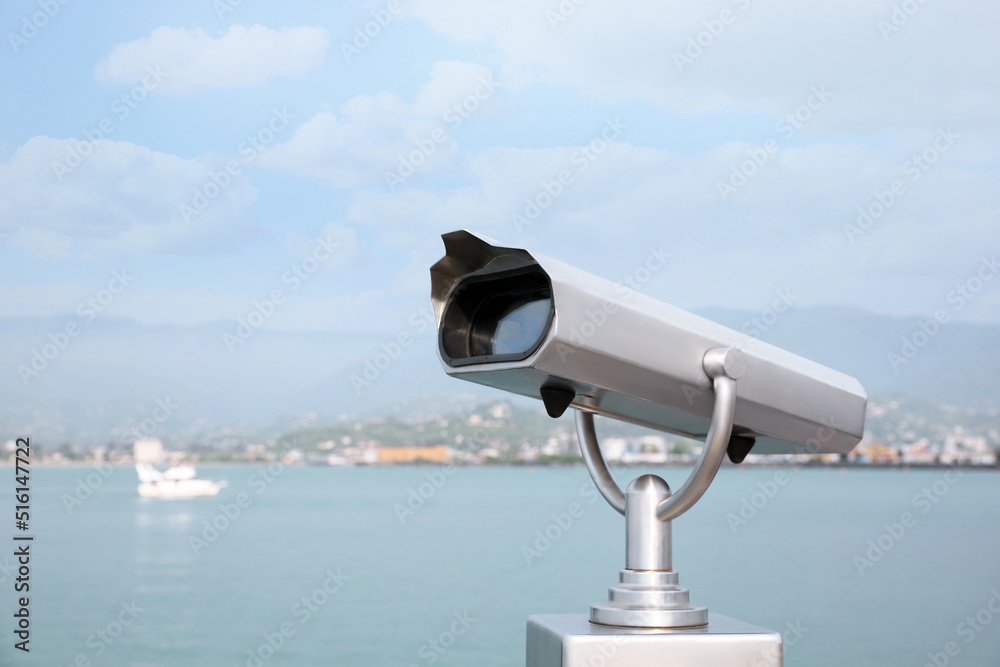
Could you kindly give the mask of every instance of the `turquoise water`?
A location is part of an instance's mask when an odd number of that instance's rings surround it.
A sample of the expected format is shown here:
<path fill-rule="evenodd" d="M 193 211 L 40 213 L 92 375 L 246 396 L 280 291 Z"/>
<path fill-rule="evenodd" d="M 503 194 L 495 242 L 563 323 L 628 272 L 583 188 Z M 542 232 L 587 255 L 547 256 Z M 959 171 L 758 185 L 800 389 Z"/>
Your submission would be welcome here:
<path fill-rule="evenodd" d="M 458 468 L 449 476 L 434 468 L 353 469 L 286 468 L 269 482 L 253 467 L 203 467 L 199 476 L 230 481 L 218 499 L 153 501 L 137 498 L 135 472 L 119 468 L 71 513 L 63 500 L 91 470 L 38 468 L 33 472 L 31 654 L 13 650 L 12 580 L 0 571 L 4 616 L 0 665 L 107 665 L 111 666 L 360 665 L 523 665 L 525 618 L 532 613 L 583 613 L 607 592 L 623 562 L 623 520 L 595 496 L 584 468 Z M 717 612 L 788 633 L 787 666 L 925 665 L 932 655 L 953 665 L 1000 665 L 1000 620 L 987 609 L 994 589 L 1000 592 L 1000 473 L 970 472 L 948 482 L 943 471 L 793 470 L 725 469 L 700 504 L 674 524 L 675 563 L 694 600 Z M 410 515 L 397 513 L 422 486 L 426 501 Z M 688 472 L 684 468 L 657 471 L 677 488 Z M 219 504 L 235 506 L 244 492 L 238 518 L 226 520 Z M 890 547 L 877 561 L 868 541 Z M 227 528 L 203 536 L 206 520 Z M 959 626 L 978 612 L 986 624 Z M 0 505 L 8 517 L 11 500 L 5 492 Z M 913 498 L 926 487 L 928 499 Z"/>

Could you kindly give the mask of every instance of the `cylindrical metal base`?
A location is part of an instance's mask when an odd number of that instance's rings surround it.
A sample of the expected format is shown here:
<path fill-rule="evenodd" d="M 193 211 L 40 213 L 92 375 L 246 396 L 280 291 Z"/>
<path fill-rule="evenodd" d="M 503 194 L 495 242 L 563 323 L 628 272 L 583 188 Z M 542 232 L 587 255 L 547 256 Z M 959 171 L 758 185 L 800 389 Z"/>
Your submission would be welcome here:
<path fill-rule="evenodd" d="M 657 506 L 671 495 L 669 487 L 663 479 L 654 475 L 643 475 L 634 480 L 625 491 L 626 541 L 626 568 L 620 572 L 620 584 L 609 589 L 609 601 L 592 604 L 590 618 L 592 623 L 610 626 L 636 628 L 686 628 L 704 626 L 709 620 L 706 606 L 691 606 L 688 590 L 678 585 L 678 573 L 672 569 L 671 522 L 657 519 Z"/>
<path fill-rule="evenodd" d="M 704 626 L 708 621 L 708 607 L 691 605 L 688 590 L 678 585 L 678 573 L 674 571 L 638 571 L 625 569 L 620 572 L 620 585 L 609 588 L 609 600 L 591 605 L 590 622 L 609 626 L 639 628 L 679 628 Z"/>

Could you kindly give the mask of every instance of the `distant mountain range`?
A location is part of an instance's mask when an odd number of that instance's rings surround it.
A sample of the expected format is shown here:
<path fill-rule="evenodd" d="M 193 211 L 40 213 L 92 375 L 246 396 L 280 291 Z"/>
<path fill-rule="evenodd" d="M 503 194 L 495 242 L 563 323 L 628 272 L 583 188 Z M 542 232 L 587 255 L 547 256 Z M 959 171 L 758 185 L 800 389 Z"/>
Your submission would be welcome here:
<path fill-rule="evenodd" d="M 373 334 L 294 333 L 260 330 L 231 352 L 223 339 L 235 326 L 227 322 L 196 327 L 146 326 L 132 321 L 97 318 L 72 337 L 62 338 L 67 318 L 40 319 L 0 319 L 4 344 L 0 350 L 0 419 L 5 439 L 26 433 L 51 443 L 99 444 L 137 432 L 186 441 L 208 432 L 254 433 L 257 437 L 334 419 L 338 416 L 445 411 L 477 397 L 500 396 L 495 391 L 449 378 L 441 371 L 431 331 L 413 336 L 409 346 L 394 348 L 394 332 Z M 871 397 L 899 396 L 920 402 L 983 409 L 1000 407 L 1000 327 L 950 322 L 935 328 L 919 319 L 898 319 L 847 308 L 792 309 L 770 322 L 753 323 L 754 313 L 719 310 L 702 311 L 698 314 L 738 330 L 757 330 L 761 339 L 860 378 Z M 39 373 L 24 375 L 34 361 Z"/>
<path fill-rule="evenodd" d="M 846 308 L 821 308 L 817 309 L 795 309 L 779 316 L 776 322 L 759 336 L 763 340 L 858 378 L 872 397 L 898 396 L 936 404 L 944 403 L 979 409 L 1000 407 L 1000 327 L 949 322 L 935 328 L 927 319 L 913 318 L 899 319 Z M 738 330 L 758 315 L 722 310 L 707 310 L 697 314 Z"/>

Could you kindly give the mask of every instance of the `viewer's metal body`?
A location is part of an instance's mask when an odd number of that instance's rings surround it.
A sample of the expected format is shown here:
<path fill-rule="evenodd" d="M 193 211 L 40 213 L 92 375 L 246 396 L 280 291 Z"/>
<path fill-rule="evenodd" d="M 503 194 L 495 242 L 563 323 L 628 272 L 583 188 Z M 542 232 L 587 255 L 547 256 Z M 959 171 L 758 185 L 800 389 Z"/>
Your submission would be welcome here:
<path fill-rule="evenodd" d="M 542 400 L 549 416 L 560 417 L 570 406 L 577 410 L 577 434 L 586 464 L 600 493 L 626 520 L 626 563 L 607 600 L 593 604 L 588 615 L 533 616 L 528 621 L 527 667 L 652 667 L 656 665 L 782 667 L 781 635 L 715 614 L 691 602 L 671 563 L 671 521 L 690 509 L 708 489 L 726 453 L 737 464 L 749 453 L 850 452 L 863 435 L 867 396 L 857 379 L 555 260 L 460 230 L 443 235 L 446 255 L 431 268 L 432 296 L 438 330 L 438 350 L 444 370 L 455 377 Z M 690 478 L 674 493 L 657 475 L 640 475 L 622 492 L 603 459 L 594 428 L 595 413 L 688 437 L 705 438 L 705 445 Z"/>

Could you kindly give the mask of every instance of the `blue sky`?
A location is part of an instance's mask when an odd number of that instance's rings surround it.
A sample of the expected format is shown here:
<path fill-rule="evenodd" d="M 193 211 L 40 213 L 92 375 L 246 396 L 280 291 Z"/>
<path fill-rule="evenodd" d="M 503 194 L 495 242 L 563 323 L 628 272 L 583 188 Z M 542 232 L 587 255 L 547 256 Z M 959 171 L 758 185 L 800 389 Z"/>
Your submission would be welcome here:
<path fill-rule="evenodd" d="M 991 33 L 1000 18 L 996 3 L 846 2 L 806 9 L 785 0 L 727 0 L 708 3 L 529 1 L 481 4 L 450 0 L 360 4 L 179 2 L 157 5 L 14 1 L 0 11 L 5 37 L 0 75 L 0 258 L 0 317 L 71 316 L 124 268 L 134 278 L 101 315 L 184 327 L 243 318 L 277 288 L 285 299 L 263 325 L 272 330 L 393 333 L 429 300 L 428 268 L 442 253 L 440 233 L 463 227 L 552 256 L 613 280 L 637 270 L 653 248 L 663 248 L 672 259 L 648 284 L 648 293 L 685 308 L 721 307 L 758 312 L 789 289 L 798 307 L 849 305 L 880 313 L 927 316 L 947 305 L 949 292 L 979 276 L 982 284 L 954 319 L 1000 324 L 1000 283 L 990 260 L 1000 251 L 997 143 L 1000 47 Z M 315 253 L 318 238 L 336 245 L 294 290 L 284 275 Z M 422 163 L 395 188 L 385 182 L 402 160 Z M 367 27 L 375 36 L 347 57 L 344 49 Z M 545 190 L 565 170 L 571 179 L 550 202 Z M 89 153 L 69 172 L 57 166 L 75 151 Z M 184 217 L 200 194 L 214 194 L 203 211 Z M 248 136 L 266 142 L 266 149 L 246 153 Z M 546 202 L 528 225 L 516 222 L 533 208 Z M 859 227 L 859 208 L 879 214 Z"/>

